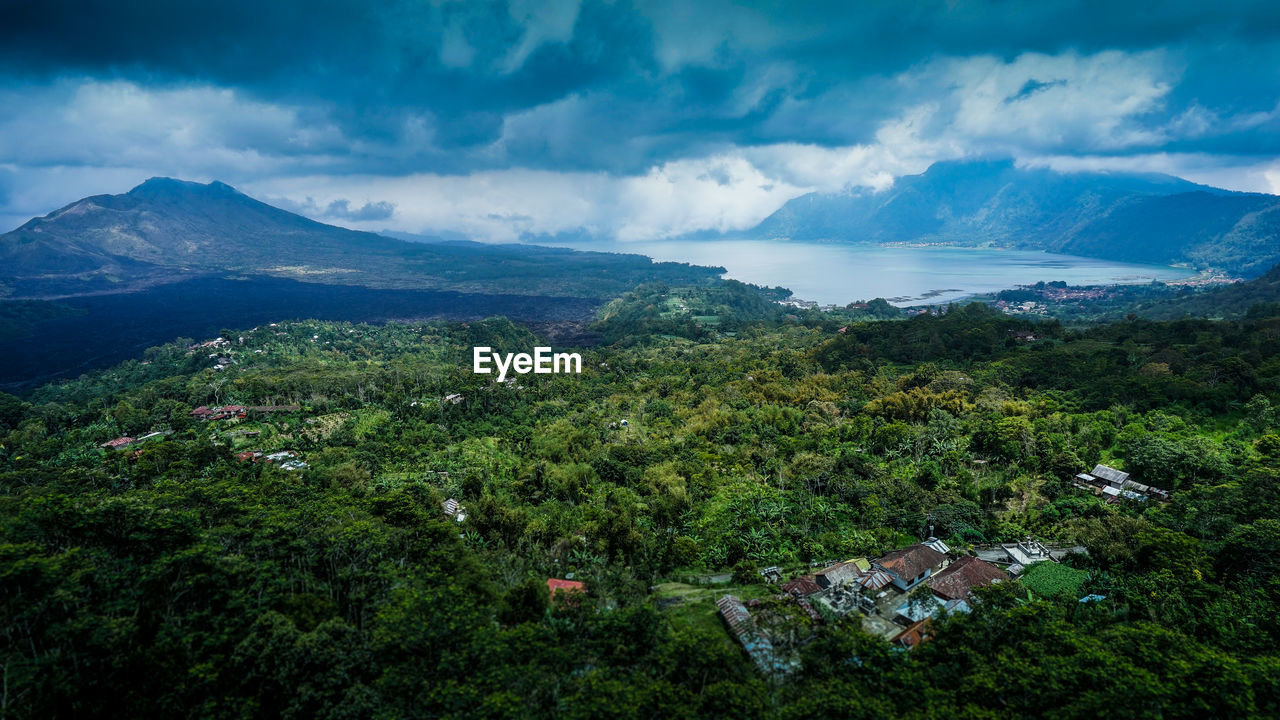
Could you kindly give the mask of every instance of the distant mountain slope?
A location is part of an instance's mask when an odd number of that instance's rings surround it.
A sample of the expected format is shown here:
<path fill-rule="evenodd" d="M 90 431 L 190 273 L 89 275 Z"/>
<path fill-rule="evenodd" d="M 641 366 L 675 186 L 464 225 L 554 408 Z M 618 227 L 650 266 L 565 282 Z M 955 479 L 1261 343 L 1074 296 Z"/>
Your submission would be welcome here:
<path fill-rule="evenodd" d="M 125 194 L 88 197 L 0 236 L 0 287 L 8 297 L 45 297 L 123 291 L 210 273 L 239 273 L 288 277 L 304 281 L 386 288 L 448 290 L 468 292 L 611 298 L 643 282 L 662 280 L 675 283 L 698 282 L 718 275 L 717 270 L 673 263 L 653 263 L 643 256 L 570 251 L 562 249 L 456 243 L 415 243 L 323 224 L 259 202 L 220 182 L 202 184 L 154 177 Z"/>
<path fill-rule="evenodd" d="M 892 188 L 881 193 L 810 194 L 793 199 L 749 232 L 750 236 L 796 240 L 875 243 L 922 242 L 1004 246 L 1058 252 L 1123 261 L 1165 264 L 1182 263 L 1251 275 L 1261 274 L 1280 261 L 1280 196 L 1230 192 L 1163 175 L 1089 172 L 1061 173 L 1047 169 L 1017 168 L 1010 162 L 938 162 L 921 175 L 901 177 Z"/>

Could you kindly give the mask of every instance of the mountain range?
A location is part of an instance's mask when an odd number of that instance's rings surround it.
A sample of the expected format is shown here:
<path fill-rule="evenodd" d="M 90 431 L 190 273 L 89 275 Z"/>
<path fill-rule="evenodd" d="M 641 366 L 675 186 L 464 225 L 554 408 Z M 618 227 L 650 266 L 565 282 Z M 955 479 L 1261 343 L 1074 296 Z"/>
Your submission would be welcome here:
<path fill-rule="evenodd" d="M 1039 250 L 1122 261 L 1155 264 L 1182 264 L 1201 269 L 1210 268 L 1256 277 L 1280 262 L 1280 196 L 1234 192 L 1193 183 L 1167 175 L 1096 172 L 1059 172 L 1046 168 L 1017 167 L 1012 161 L 937 162 L 922 174 L 900 177 L 890 189 L 881 192 L 857 191 L 830 194 L 812 193 L 791 200 L 745 235 L 760 239 L 852 243 L 925 243 L 996 246 Z"/>
<path fill-rule="evenodd" d="M 82 199 L 0 236 L 0 296 L 11 298 L 48 298 L 127 291 L 214 274 L 260 275 L 323 283 L 380 288 L 603 298 L 615 297 L 638 284 L 658 280 L 679 283 L 701 282 L 724 271 L 675 263 L 655 263 L 643 256 L 579 251 L 534 246 L 412 242 L 320 223 L 260 202 L 219 181 L 206 184 L 154 177 L 122 195 L 99 195 Z"/>
<path fill-rule="evenodd" d="M 0 298 L 51 298 L 131 291 L 165 283 L 214 275 L 266 276 L 318 283 L 379 288 L 610 299 L 643 282 L 696 283 L 716 276 L 724 270 L 653 261 L 642 256 L 520 245 L 490 245 L 468 242 L 421 242 L 418 236 L 392 237 L 327 225 L 260 202 L 219 181 L 205 184 L 155 177 L 124 194 L 87 197 L 0 236 Z M 938 162 L 922 174 L 900 177 L 889 190 L 806 195 L 793 199 L 743 236 L 761 239 L 839 243 L 984 245 L 1045 251 L 1148 264 L 1178 264 L 1254 277 L 1280 264 L 1280 196 L 1222 190 L 1165 175 L 1097 172 L 1059 172 L 1045 168 L 1020 167 L 1009 161 Z"/>

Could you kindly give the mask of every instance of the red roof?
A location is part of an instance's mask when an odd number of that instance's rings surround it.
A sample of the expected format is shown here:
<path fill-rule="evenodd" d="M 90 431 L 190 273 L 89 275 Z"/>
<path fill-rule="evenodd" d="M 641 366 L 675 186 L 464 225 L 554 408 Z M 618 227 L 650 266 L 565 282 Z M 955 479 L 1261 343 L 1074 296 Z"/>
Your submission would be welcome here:
<path fill-rule="evenodd" d="M 928 630 L 930 618 L 926 618 L 913 624 L 889 640 L 892 643 L 898 643 L 909 650 L 929 639 Z"/>
<path fill-rule="evenodd" d="M 114 449 L 127 446 L 133 443 L 135 439 L 128 437 L 120 437 L 103 443 L 100 447 Z"/>
<path fill-rule="evenodd" d="M 247 407 L 236 405 L 228 405 L 224 406 L 211 408 L 203 406 L 194 409 L 190 414 L 195 417 L 217 420 L 235 416 L 244 416 L 247 412 Z"/>
<path fill-rule="evenodd" d="M 547 585 L 552 598 L 561 592 L 569 593 L 576 592 L 585 592 L 585 587 L 582 582 L 552 578 L 547 580 Z"/>
<path fill-rule="evenodd" d="M 806 596 L 820 591 L 821 587 L 812 579 L 808 577 L 802 577 L 781 584 L 781 589 L 786 592 L 798 597 Z"/>
<path fill-rule="evenodd" d="M 957 560 L 932 577 L 927 583 L 937 596 L 949 600 L 966 598 L 974 587 L 981 587 L 997 582 L 1009 579 L 1009 575 L 996 566 L 972 556 L 966 556 Z"/>
<path fill-rule="evenodd" d="M 945 555 L 923 544 L 916 544 L 889 553 L 877 560 L 876 564 L 906 581 L 917 577 L 924 572 L 941 564 L 946 559 Z"/>

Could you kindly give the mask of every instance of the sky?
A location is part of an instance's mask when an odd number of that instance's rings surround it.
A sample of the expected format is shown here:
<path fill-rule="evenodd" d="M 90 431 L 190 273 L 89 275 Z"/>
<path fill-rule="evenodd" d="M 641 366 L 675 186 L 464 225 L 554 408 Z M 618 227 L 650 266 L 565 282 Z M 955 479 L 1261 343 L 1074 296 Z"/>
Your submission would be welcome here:
<path fill-rule="evenodd" d="M 225 182 L 263 200 L 326 222 L 362 229 L 459 236 L 494 242 L 585 236 L 631 241 L 748 229 L 793 197 L 809 192 L 878 192 L 940 160 L 998 157 L 1060 169 L 1164 172 L 1229 189 L 1280 193 L 1280 2 L 1166 0 L 1160 3 L 1065 1 L 664 2 L 369 0 L 139 0 L 0 0 L 0 232 L 87 195 L 124 192 L 152 175 Z"/>

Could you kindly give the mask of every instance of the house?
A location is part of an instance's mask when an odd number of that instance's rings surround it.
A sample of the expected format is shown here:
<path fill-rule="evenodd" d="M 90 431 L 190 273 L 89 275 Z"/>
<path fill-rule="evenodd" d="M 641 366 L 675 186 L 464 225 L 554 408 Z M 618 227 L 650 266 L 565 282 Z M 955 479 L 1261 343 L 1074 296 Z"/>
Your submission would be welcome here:
<path fill-rule="evenodd" d="M 750 633 L 754 631 L 754 625 L 749 612 L 738 597 L 730 595 L 726 595 L 715 601 L 723 619 L 731 632 L 737 637 Z"/>
<path fill-rule="evenodd" d="M 253 451 L 244 451 L 235 454 L 236 459 L 241 462 L 256 462 L 262 455 L 262 453 Z"/>
<path fill-rule="evenodd" d="M 460 403 L 465 399 L 464 395 L 457 393 L 447 394 L 443 399 L 443 401 L 451 404 L 456 405 Z"/>
<path fill-rule="evenodd" d="M 266 455 L 264 459 L 265 462 L 287 462 L 297 457 L 296 453 L 289 451 L 280 451 Z"/>
<path fill-rule="evenodd" d="M 230 419 L 240 419 L 246 417 L 247 413 L 247 408 L 243 406 L 233 405 L 212 408 L 204 406 L 196 407 L 190 414 L 195 419 L 201 421 L 221 420 Z"/>
<path fill-rule="evenodd" d="M 901 625 L 910 626 L 919 622 L 937 617 L 941 613 L 947 613 L 958 612 L 967 613 L 972 610 L 965 599 L 944 600 L 934 595 L 918 593 L 912 595 L 907 601 L 896 609 L 894 621 Z"/>
<path fill-rule="evenodd" d="M 947 566 L 929 579 L 927 584 L 936 596 L 944 600 L 960 600 L 968 598 L 973 589 L 1008 580 L 1009 575 L 996 566 L 972 556 L 965 556 Z"/>
<path fill-rule="evenodd" d="M 190 352 L 204 348 L 218 348 L 230 346 L 230 342 L 227 340 L 220 337 L 219 338 L 201 343 L 196 343 L 188 346 L 187 350 Z"/>
<path fill-rule="evenodd" d="M 1141 502 L 1146 500 L 1146 496 L 1136 491 L 1108 486 L 1101 488 L 1101 494 L 1106 497 L 1106 502 L 1113 504 L 1117 503 L 1122 499 L 1136 500 Z"/>
<path fill-rule="evenodd" d="M 777 566 L 770 566 L 759 571 L 759 573 L 764 579 L 767 584 L 774 584 L 780 582 L 782 578 L 782 569 Z"/>
<path fill-rule="evenodd" d="M 893 577 L 885 571 L 877 569 L 869 569 L 860 575 L 856 582 L 867 592 L 875 592 L 881 590 L 889 585 L 893 583 Z"/>
<path fill-rule="evenodd" d="M 1051 552 L 1040 542 L 1028 538 L 1015 543 L 1002 543 L 1001 547 L 1010 563 L 1020 565 L 1024 567 L 1038 562 L 1049 561 L 1054 561 Z"/>
<path fill-rule="evenodd" d="M 946 555 L 933 547 L 922 543 L 918 543 L 889 553 L 876 560 L 873 565 L 890 575 L 895 586 L 902 590 L 908 590 L 922 582 L 933 572 L 942 567 L 946 560 Z"/>
<path fill-rule="evenodd" d="M 949 555 L 951 551 L 949 547 L 941 540 L 935 537 L 930 537 L 920 544 L 922 544 L 944 555 Z"/>
<path fill-rule="evenodd" d="M 1097 464 L 1089 474 L 1115 487 L 1122 487 L 1129 479 L 1129 474 L 1110 467 L 1105 465 Z"/>
<path fill-rule="evenodd" d="M 928 633 L 928 627 L 930 620 L 927 618 L 909 626 L 901 632 L 890 639 L 890 643 L 894 645 L 905 649 L 910 650 L 928 640 L 930 636 Z"/>
<path fill-rule="evenodd" d="M 814 573 L 814 581 L 821 587 L 825 589 L 833 586 L 849 584 L 855 582 L 862 573 L 861 569 L 854 563 L 841 562 Z"/>
<path fill-rule="evenodd" d="M 871 562 L 866 558 L 860 557 L 858 558 L 854 558 L 844 561 L 847 564 L 851 564 L 856 565 L 859 570 L 864 573 L 872 569 Z"/>
<path fill-rule="evenodd" d="M 1097 494 L 1103 495 L 1109 503 L 1119 502 L 1122 498 L 1141 501 L 1152 498 L 1167 500 L 1169 493 L 1165 490 L 1139 483 L 1131 479 L 1128 473 L 1104 465 L 1098 464 L 1088 473 L 1079 473 L 1075 477 L 1077 487 L 1093 490 Z"/>
<path fill-rule="evenodd" d="M 742 645 L 749 657 L 754 661 L 761 672 L 767 675 L 783 675 L 791 669 L 779 659 L 771 641 L 760 633 L 746 605 L 736 596 L 726 595 L 715 601 L 720 613 L 731 632 Z"/>
<path fill-rule="evenodd" d="M 559 596 L 563 595 L 567 600 L 572 593 L 585 593 L 585 587 L 584 583 L 578 581 L 549 578 L 547 584 L 550 595 L 553 600 Z"/>
<path fill-rule="evenodd" d="M 781 584 L 782 591 L 798 599 L 818 592 L 823 588 L 815 582 L 813 578 L 807 576 L 794 579 Z"/>
<path fill-rule="evenodd" d="M 452 518 L 457 522 L 463 522 L 466 518 L 465 508 L 454 498 L 450 498 L 442 502 L 442 508 L 445 515 Z"/>

